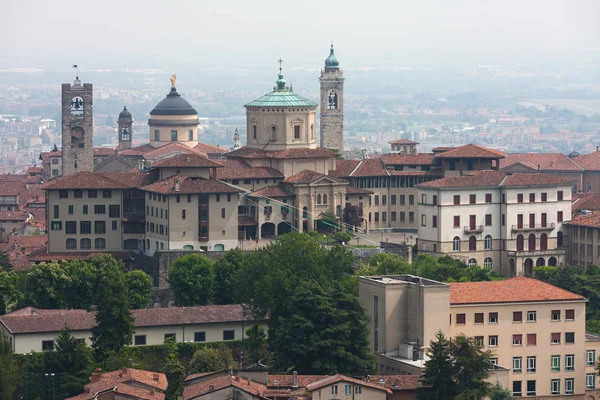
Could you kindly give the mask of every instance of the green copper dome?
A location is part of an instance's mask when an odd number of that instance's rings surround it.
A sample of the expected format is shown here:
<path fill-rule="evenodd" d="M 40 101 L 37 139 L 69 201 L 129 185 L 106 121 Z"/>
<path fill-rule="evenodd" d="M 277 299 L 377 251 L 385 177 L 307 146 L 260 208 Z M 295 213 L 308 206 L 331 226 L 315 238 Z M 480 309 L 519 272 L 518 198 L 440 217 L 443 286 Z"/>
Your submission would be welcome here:
<path fill-rule="evenodd" d="M 245 105 L 244 107 L 316 107 L 319 105 L 314 102 L 296 94 L 291 91 L 290 88 L 285 86 L 286 82 L 280 69 L 276 83 L 273 91 Z"/>
<path fill-rule="evenodd" d="M 338 69 L 339 67 L 339 62 L 334 53 L 333 43 L 330 49 L 330 54 L 326 60 L 325 61 L 325 69 Z"/>

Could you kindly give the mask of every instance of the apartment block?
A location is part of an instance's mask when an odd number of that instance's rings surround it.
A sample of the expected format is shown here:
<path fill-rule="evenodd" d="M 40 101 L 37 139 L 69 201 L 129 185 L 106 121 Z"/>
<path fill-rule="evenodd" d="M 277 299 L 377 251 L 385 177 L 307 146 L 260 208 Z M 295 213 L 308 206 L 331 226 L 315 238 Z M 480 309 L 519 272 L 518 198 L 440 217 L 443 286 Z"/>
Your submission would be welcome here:
<path fill-rule="evenodd" d="M 510 174 L 500 171 L 482 171 L 459 177 L 448 177 L 418 185 L 419 211 L 419 252 L 452 256 L 470 264 L 492 268 L 503 275 L 523 275 L 532 276 L 534 266 L 561 265 L 566 261 L 565 229 L 562 224 L 570 217 L 571 203 L 570 181 L 545 174 Z"/>
<path fill-rule="evenodd" d="M 596 390 L 600 382 L 594 371 L 600 344 L 600 337 L 585 332 L 585 309 L 587 300 L 583 297 L 534 279 L 525 277 L 515 277 L 502 281 L 457 283 L 446 284 L 408 275 L 396 276 L 375 276 L 359 277 L 359 295 L 369 317 L 369 327 L 372 349 L 377 357 L 380 374 L 419 374 L 427 360 L 427 348 L 438 329 L 452 337 L 463 334 L 473 337 L 494 354 L 492 361 L 495 366 L 490 372 L 490 381 L 499 382 L 511 391 L 515 397 L 576 396 L 581 399 L 599 395 Z"/>

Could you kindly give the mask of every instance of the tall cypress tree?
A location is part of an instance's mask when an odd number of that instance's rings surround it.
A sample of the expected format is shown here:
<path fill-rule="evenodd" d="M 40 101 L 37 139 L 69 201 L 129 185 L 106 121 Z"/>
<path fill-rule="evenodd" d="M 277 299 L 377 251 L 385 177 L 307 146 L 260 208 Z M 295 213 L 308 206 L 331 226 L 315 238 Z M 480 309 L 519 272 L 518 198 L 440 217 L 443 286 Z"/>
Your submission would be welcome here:
<path fill-rule="evenodd" d="M 58 374 L 56 389 L 56 398 L 67 398 L 78 394 L 82 392 L 85 386 L 89 381 L 89 376 L 93 368 L 93 362 L 91 356 L 91 349 L 83 343 L 74 338 L 69 331 L 65 327 L 57 337 L 54 352 L 50 352 L 46 354 L 47 362 L 47 369 Z"/>
<path fill-rule="evenodd" d="M 127 296 L 127 290 L 122 273 L 117 266 L 114 266 L 102 271 L 96 294 L 97 307 L 96 314 L 96 321 L 97 325 L 92 329 L 92 346 L 95 350 L 97 359 L 102 360 L 112 354 L 116 354 L 122 348 L 127 345 L 131 344 L 133 334 L 135 331 L 133 318 L 131 314 L 129 300 Z"/>
<path fill-rule="evenodd" d="M 453 345 L 450 339 L 446 338 L 442 331 L 438 331 L 434 340 L 430 341 L 430 360 L 427 361 L 421 376 L 422 387 L 417 389 L 417 398 L 420 400 L 443 400 L 452 399 L 456 394 L 456 384 L 454 381 L 454 376 L 457 372 L 453 362 Z"/>

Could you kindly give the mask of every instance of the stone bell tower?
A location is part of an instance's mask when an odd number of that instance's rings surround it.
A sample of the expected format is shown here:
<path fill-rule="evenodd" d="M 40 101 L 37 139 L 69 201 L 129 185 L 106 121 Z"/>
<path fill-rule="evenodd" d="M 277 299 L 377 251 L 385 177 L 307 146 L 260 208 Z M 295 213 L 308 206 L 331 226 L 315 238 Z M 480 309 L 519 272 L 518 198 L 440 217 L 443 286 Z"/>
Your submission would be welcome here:
<path fill-rule="evenodd" d="M 93 171 L 93 85 L 88 83 L 82 84 L 77 75 L 73 85 L 66 83 L 62 85 L 62 176 L 66 176 L 77 172 L 86 171 Z"/>
<path fill-rule="evenodd" d="M 339 63 L 334 53 L 334 48 L 332 43 L 329 56 L 325 61 L 325 65 L 321 72 L 320 80 L 320 146 L 332 150 L 343 150 L 343 93 L 344 79 L 342 70 L 339 67 Z"/>
<path fill-rule="evenodd" d="M 130 149 L 132 145 L 132 127 L 134 121 L 132 115 L 125 106 L 122 112 L 120 112 L 118 120 L 118 142 L 119 140 L 118 151 Z"/>

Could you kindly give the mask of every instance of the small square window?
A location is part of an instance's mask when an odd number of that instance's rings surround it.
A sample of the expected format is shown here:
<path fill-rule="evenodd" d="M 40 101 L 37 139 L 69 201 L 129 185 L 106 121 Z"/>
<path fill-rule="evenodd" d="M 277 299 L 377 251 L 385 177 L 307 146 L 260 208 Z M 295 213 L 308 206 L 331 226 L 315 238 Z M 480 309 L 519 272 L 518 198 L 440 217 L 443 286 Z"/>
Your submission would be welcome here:
<path fill-rule="evenodd" d="M 536 322 L 537 318 L 537 314 L 536 311 L 528 311 L 527 314 L 527 322 Z"/>
<path fill-rule="evenodd" d="M 206 332 L 195 332 L 194 335 L 194 341 L 197 342 L 205 342 L 206 340 Z"/>
<path fill-rule="evenodd" d="M 54 341 L 52 340 L 43 340 L 42 343 L 42 351 L 50 351 L 54 350 Z"/>
<path fill-rule="evenodd" d="M 146 345 L 146 335 L 135 335 L 134 338 L 134 345 L 138 346 L 142 345 Z"/>
<path fill-rule="evenodd" d="M 484 322 L 484 313 L 475 313 L 474 316 L 474 322 L 477 324 L 483 324 Z"/>
<path fill-rule="evenodd" d="M 575 342 L 575 333 L 573 332 L 566 332 L 565 335 L 565 343 L 570 344 L 576 343 Z"/>
<path fill-rule="evenodd" d="M 574 320 L 575 318 L 575 310 L 573 309 L 567 309 L 565 313 L 565 319 L 568 320 Z"/>
<path fill-rule="evenodd" d="M 551 313 L 551 321 L 560 321 L 561 317 L 561 311 L 559 310 L 552 310 Z"/>
<path fill-rule="evenodd" d="M 176 334 L 174 333 L 166 333 L 165 332 L 164 337 L 165 342 L 167 339 L 171 339 L 176 340 Z"/>
<path fill-rule="evenodd" d="M 498 323 L 498 313 L 496 312 L 490 312 L 489 315 L 488 322 L 491 323 Z"/>
<path fill-rule="evenodd" d="M 466 322 L 466 314 L 462 313 L 456 315 L 456 324 L 459 325 L 464 325 Z"/>
<path fill-rule="evenodd" d="M 522 344 L 522 334 L 513 334 L 512 339 L 513 346 L 521 346 Z"/>
<path fill-rule="evenodd" d="M 489 336 L 488 340 L 488 344 L 491 348 L 492 347 L 498 346 L 498 336 Z"/>
<path fill-rule="evenodd" d="M 223 340 L 234 340 L 235 338 L 235 331 L 233 330 L 224 330 L 223 333 Z"/>

